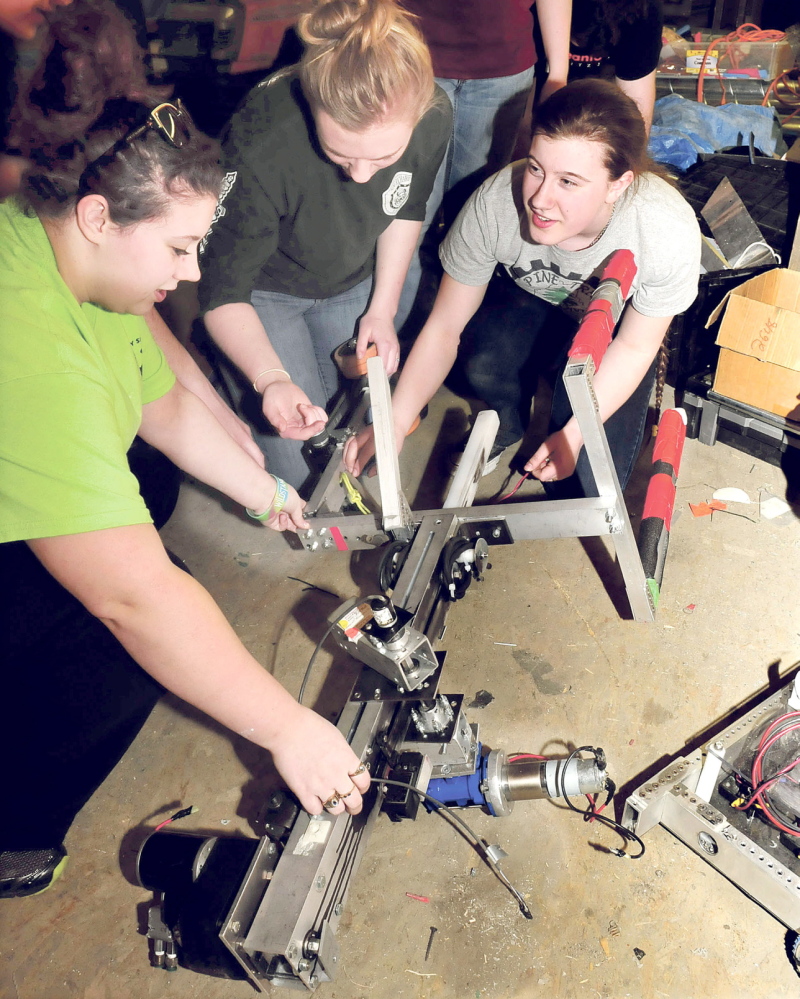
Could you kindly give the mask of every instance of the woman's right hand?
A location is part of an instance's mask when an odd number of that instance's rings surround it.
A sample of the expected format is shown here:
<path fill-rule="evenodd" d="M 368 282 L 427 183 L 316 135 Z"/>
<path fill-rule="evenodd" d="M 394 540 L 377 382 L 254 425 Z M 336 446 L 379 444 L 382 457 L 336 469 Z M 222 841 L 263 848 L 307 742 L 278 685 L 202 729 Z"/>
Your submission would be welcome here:
<path fill-rule="evenodd" d="M 281 532 L 287 530 L 297 531 L 299 529 L 307 529 L 311 526 L 302 514 L 307 503 L 302 500 L 294 488 L 287 483 L 289 496 L 278 514 L 273 513 L 266 523 L 271 529 Z"/>
<path fill-rule="evenodd" d="M 350 438 L 345 446 L 343 459 L 346 470 L 355 477 L 360 476 L 375 453 L 374 428 L 370 426 L 363 429 L 356 435 Z"/>
<path fill-rule="evenodd" d="M 306 440 L 323 430 L 327 422 L 327 415 L 323 409 L 312 404 L 304 391 L 293 382 L 282 380 L 271 381 L 264 389 L 262 397 L 262 409 L 265 417 L 283 439 Z"/>
<path fill-rule="evenodd" d="M 308 529 L 311 525 L 304 519 L 303 512 L 306 504 L 290 484 L 282 481 L 287 491 L 287 496 L 278 512 L 271 512 L 269 516 L 265 516 L 267 509 L 271 510 L 277 496 L 278 483 L 275 477 L 271 475 L 266 475 L 265 480 L 272 484 L 267 495 L 271 496 L 269 509 L 264 502 L 248 511 L 265 526 L 277 531 Z"/>
<path fill-rule="evenodd" d="M 375 454 L 374 426 L 367 426 L 348 441 L 345 447 L 343 459 L 346 470 L 355 477 L 359 477 Z M 407 427 L 401 427 L 395 424 L 395 437 L 398 455 L 401 452 L 406 438 L 409 432 Z M 369 475 L 376 475 L 376 469 L 373 465 Z"/>
<path fill-rule="evenodd" d="M 362 796 L 369 789 L 370 777 L 368 770 L 356 775 L 361 762 L 341 734 L 332 724 L 310 709 L 298 704 L 296 712 L 291 712 L 284 725 L 267 746 L 277 769 L 304 809 L 312 815 L 319 815 L 323 810 L 324 802 L 335 796 L 339 799 L 336 805 L 325 810 L 335 815 L 346 811 L 354 815 L 362 809 Z"/>

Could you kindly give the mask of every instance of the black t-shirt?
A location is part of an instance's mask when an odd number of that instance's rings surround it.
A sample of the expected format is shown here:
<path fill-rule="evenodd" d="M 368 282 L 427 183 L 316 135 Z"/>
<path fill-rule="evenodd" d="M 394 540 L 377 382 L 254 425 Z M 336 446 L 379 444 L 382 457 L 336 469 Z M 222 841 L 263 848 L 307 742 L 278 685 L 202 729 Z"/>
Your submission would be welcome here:
<path fill-rule="evenodd" d="M 617 21 L 617 37 L 604 14 L 613 4 L 602 4 L 596 0 L 573 0 L 569 77 L 570 81 L 592 77 L 617 78 L 621 80 L 638 80 L 656 70 L 660 55 L 663 18 L 661 0 L 642 0 L 640 12 L 630 19 L 620 17 Z"/>
<path fill-rule="evenodd" d="M 352 181 L 320 151 L 309 109 L 293 72 L 268 79 L 255 88 L 233 118 L 222 148 L 225 177 L 217 211 L 200 256 L 202 276 L 198 294 L 203 312 L 228 303 L 249 302 L 252 290 L 273 291 L 304 298 L 327 298 L 350 289 L 373 273 L 377 239 L 395 218 L 423 221 L 427 202 L 452 129 L 452 109 L 442 90 L 437 105 L 417 124 L 407 149 L 396 163 L 377 172 L 367 184 Z"/>

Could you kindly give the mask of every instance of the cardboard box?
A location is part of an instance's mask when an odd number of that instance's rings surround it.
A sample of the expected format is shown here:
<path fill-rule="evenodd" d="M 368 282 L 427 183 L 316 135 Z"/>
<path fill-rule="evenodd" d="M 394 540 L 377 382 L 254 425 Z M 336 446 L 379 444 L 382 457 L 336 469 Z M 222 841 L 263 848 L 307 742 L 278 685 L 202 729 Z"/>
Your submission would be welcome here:
<path fill-rule="evenodd" d="M 719 394 L 800 423 L 800 272 L 786 269 L 773 269 L 746 282 L 731 291 L 710 316 L 707 327 L 725 310 L 716 342 L 721 348 L 713 390 Z"/>

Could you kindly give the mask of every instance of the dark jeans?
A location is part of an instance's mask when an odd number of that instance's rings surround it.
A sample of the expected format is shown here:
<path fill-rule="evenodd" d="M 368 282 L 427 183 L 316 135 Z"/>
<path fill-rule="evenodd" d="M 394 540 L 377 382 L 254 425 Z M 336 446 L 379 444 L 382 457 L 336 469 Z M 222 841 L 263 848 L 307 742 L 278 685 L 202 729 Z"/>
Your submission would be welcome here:
<path fill-rule="evenodd" d="M 0 849 L 26 849 L 60 845 L 75 816 L 125 753 L 164 690 L 133 660 L 109 630 L 47 572 L 24 541 L 0 544 L 0 657 L 2 661 L 3 718 L 0 727 L 0 758 L 4 762 L 0 788 L 5 818 L 0 825 Z M 179 480 L 176 468 L 161 455 L 138 442 L 129 460 L 158 527 L 169 517 L 176 499 Z"/>
<path fill-rule="evenodd" d="M 458 367 L 468 391 L 498 412 L 500 423 L 496 442 L 504 447 L 517 442 L 524 434 L 529 424 L 531 403 L 539 375 L 556 374 L 548 434 L 561 429 L 573 415 L 562 377 L 567 357 L 577 326 L 561 309 L 521 289 L 503 272 L 493 277 L 482 305 L 465 329 L 459 354 Z M 643 441 L 649 401 L 655 378 L 656 362 L 629 399 L 605 423 L 605 431 L 620 483 L 624 489 L 631 475 Z M 585 450 L 581 449 L 575 474 L 567 479 L 547 486 L 547 493 L 553 498 L 598 495 Z"/>

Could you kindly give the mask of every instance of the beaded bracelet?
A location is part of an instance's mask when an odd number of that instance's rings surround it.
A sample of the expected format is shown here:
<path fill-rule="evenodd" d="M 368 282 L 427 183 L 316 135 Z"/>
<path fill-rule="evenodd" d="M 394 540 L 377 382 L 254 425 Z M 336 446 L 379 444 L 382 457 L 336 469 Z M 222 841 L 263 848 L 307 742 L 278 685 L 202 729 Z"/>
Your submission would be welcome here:
<path fill-rule="evenodd" d="M 261 521 L 267 520 L 271 516 L 280 512 L 283 508 L 289 497 L 289 488 L 286 482 L 279 477 L 273 475 L 276 485 L 276 490 L 272 501 L 268 508 L 262 513 L 258 514 L 250 508 L 246 508 L 247 514 L 252 518 Z"/>

